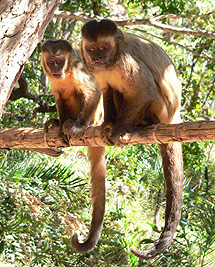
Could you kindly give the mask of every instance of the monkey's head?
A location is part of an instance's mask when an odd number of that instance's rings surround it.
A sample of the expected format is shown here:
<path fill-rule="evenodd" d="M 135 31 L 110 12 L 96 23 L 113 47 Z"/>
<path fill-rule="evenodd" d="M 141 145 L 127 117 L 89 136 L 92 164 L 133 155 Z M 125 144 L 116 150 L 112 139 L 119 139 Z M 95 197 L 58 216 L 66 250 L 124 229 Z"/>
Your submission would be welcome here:
<path fill-rule="evenodd" d="M 46 40 L 42 45 L 42 66 L 47 76 L 51 78 L 57 78 L 55 79 L 65 78 L 65 73 L 68 73 L 69 69 L 71 65 L 72 58 L 74 51 L 70 43 L 65 40 Z"/>
<path fill-rule="evenodd" d="M 117 61 L 119 57 L 120 51 L 120 44 L 124 39 L 123 33 L 118 29 L 116 23 L 108 19 L 104 19 L 99 22 L 95 20 L 91 20 L 84 25 L 82 29 L 82 41 L 81 48 L 83 60 L 86 67 L 91 71 L 99 70 L 100 69 L 107 68 L 114 65 Z"/>

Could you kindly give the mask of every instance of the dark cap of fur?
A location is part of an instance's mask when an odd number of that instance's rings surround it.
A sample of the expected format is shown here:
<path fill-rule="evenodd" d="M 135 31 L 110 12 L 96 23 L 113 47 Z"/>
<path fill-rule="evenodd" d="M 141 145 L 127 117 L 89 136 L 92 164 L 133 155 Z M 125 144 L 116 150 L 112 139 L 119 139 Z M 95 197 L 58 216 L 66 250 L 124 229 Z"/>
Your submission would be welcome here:
<path fill-rule="evenodd" d="M 98 36 L 114 36 L 117 32 L 117 27 L 116 23 L 108 19 L 104 19 L 98 22 L 97 20 L 91 20 L 85 24 L 82 28 L 82 35 L 89 40 L 91 40 L 96 41 Z"/>
<path fill-rule="evenodd" d="M 65 40 L 49 40 L 45 41 L 42 45 L 42 52 L 51 52 L 55 54 L 59 49 L 64 52 L 72 52 L 73 49 L 72 48 L 71 44 Z"/>

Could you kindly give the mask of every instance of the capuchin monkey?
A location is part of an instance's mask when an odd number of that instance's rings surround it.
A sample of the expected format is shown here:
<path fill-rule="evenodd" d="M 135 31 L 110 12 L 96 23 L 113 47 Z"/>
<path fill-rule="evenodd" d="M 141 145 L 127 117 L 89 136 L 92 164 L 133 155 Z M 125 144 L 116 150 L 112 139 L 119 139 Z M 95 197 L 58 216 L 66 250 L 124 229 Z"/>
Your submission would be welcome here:
<path fill-rule="evenodd" d="M 59 120 L 50 119 L 44 126 L 45 131 L 47 131 L 49 125 L 56 124 L 60 125 L 62 130 L 65 135 L 74 138 L 80 138 L 87 127 L 92 124 L 97 125 L 101 124 L 103 118 L 100 98 L 101 95 L 94 77 L 86 71 L 81 60 L 80 56 L 75 53 L 70 43 L 64 40 L 48 40 L 42 44 L 42 66 L 48 78 L 51 85 L 51 90 L 55 98 Z M 105 174 L 106 170 L 105 155 L 105 147 L 88 147 L 89 160 L 91 164 L 91 193 L 93 209 L 91 226 L 86 241 L 83 243 L 78 243 L 77 234 L 73 235 L 71 240 L 72 246 L 76 251 L 83 252 L 93 248 L 97 243 L 101 233 L 102 229 L 105 206 Z M 68 125 L 71 125 L 70 121 L 74 121 L 73 126 L 68 129 Z"/>
<path fill-rule="evenodd" d="M 91 20 L 84 25 L 82 29 L 82 41 L 81 48 L 83 61 L 85 66 L 96 78 L 99 88 L 103 94 L 104 104 L 104 123 L 99 127 L 105 136 L 110 136 L 114 143 L 119 145 L 121 141 L 125 143 L 126 139 L 126 133 L 131 133 L 135 127 L 161 123 L 180 123 L 180 115 L 181 85 L 174 64 L 162 48 L 150 41 L 132 34 L 122 32 L 112 20 L 104 19 L 99 22 L 95 20 Z M 165 223 L 161 236 L 150 249 L 142 251 L 134 247 L 130 250 L 138 257 L 144 259 L 150 259 L 165 251 L 169 247 L 173 240 L 174 235 L 181 216 L 182 199 L 183 189 L 183 165 L 181 143 L 174 143 L 162 144 L 160 141 L 160 148 L 163 161 L 163 165 L 166 187 L 166 200 Z"/>

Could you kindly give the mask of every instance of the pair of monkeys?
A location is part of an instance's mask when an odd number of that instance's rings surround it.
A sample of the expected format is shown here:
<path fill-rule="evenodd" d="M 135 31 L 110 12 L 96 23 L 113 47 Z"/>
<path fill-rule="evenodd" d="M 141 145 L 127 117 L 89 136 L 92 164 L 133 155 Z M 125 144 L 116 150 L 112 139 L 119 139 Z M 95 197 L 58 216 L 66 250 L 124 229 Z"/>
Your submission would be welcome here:
<path fill-rule="evenodd" d="M 150 125 L 156 123 L 175 123 L 180 122 L 180 111 L 181 85 L 174 64 L 162 48 L 150 41 L 132 34 L 122 32 L 113 21 L 106 19 L 100 21 L 92 20 L 86 23 L 82 28 L 81 57 L 75 53 L 68 41 L 60 40 L 55 41 L 49 40 L 42 45 L 42 66 L 51 84 L 51 90 L 55 97 L 59 118 L 59 122 L 62 127 L 62 131 L 70 137 L 80 138 L 87 127 L 93 124 L 101 130 L 103 136 L 107 138 L 111 135 L 111 139 L 118 145 L 125 137 L 127 133 L 131 132 L 135 127 Z M 166 200 L 165 223 L 161 236 L 150 249 L 142 251 L 132 246 L 131 251 L 140 258 L 150 259 L 165 251 L 171 244 L 181 215 L 183 184 L 183 168 L 181 144 L 175 143 L 161 144 L 160 148 L 163 161 L 163 165 L 166 187 Z M 91 226 L 85 243 L 79 243 L 76 233 L 72 237 L 71 242 L 74 249 L 81 252 L 87 251 L 96 245 L 101 234 L 105 207 L 105 147 L 89 147 L 89 159 L 91 163 L 91 181 L 92 187 L 91 192 L 93 209 Z M 104 118 L 102 125 L 100 114 L 98 110 L 101 103 L 101 94 L 103 99 Z M 68 129 L 65 122 L 72 119 L 75 123 Z"/>

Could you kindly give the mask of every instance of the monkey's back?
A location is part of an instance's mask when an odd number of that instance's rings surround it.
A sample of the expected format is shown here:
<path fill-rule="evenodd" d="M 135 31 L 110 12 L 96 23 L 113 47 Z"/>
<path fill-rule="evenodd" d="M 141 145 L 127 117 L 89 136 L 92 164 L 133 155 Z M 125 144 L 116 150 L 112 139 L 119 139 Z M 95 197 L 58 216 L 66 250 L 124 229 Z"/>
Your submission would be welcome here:
<path fill-rule="evenodd" d="M 169 113 L 169 119 L 165 118 L 166 123 L 174 122 L 179 120 L 179 114 L 178 110 L 180 109 L 181 93 L 181 85 L 176 69 L 172 60 L 160 46 L 149 40 L 130 33 L 124 33 L 125 40 L 122 44 L 123 50 L 133 58 L 138 62 L 143 62 L 146 67 L 152 75 L 157 86 L 157 90 L 161 97 L 156 100 L 153 106 L 153 110 L 157 110 L 159 112 L 160 107 L 158 106 L 163 106 L 162 103 L 157 103 L 164 100 L 166 109 L 165 114 Z"/>

